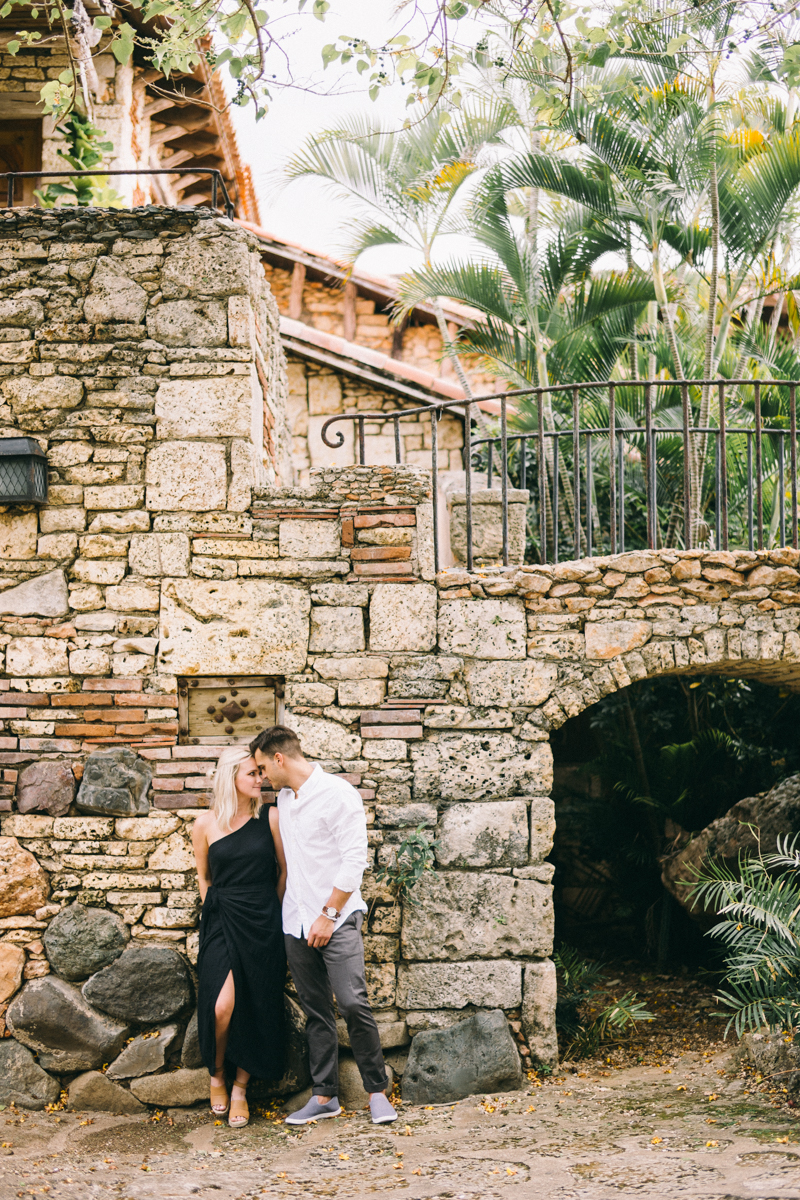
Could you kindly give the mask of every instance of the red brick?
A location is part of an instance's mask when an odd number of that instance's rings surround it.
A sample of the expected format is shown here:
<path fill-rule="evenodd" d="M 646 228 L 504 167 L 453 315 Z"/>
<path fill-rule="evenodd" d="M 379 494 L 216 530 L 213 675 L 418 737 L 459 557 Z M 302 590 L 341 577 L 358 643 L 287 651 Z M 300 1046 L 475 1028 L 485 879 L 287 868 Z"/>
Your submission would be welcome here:
<path fill-rule="evenodd" d="M 359 788 L 358 790 L 363 801 L 368 801 L 375 799 L 376 795 L 375 789 L 369 788 Z"/>
<path fill-rule="evenodd" d="M 186 792 L 172 793 L 166 793 L 158 792 L 153 795 L 153 803 L 156 808 L 163 809 L 207 808 L 209 804 L 209 798 L 207 793 L 190 793 Z"/>
<path fill-rule="evenodd" d="M 156 768 L 157 775 L 188 775 L 195 774 L 204 770 L 207 765 L 201 761 L 193 761 L 179 760 L 181 761 L 165 762 L 159 763 Z"/>
<path fill-rule="evenodd" d="M 82 742 L 76 739 L 48 737 L 22 737 L 19 743 L 20 750 L 37 751 L 45 750 L 49 752 L 79 752 L 82 748 Z M 70 722 L 69 731 L 72 732 L 73 727 Z"/>
<path fill-rule="evenodd" d="M 403 576 L 401 582 L 416 582 L 415 576 L 409 575 L 408 563 L 399 562 L 354 562 L 354 571 L 357 576 L 373 576 L 394 575 Z"/>
<path fill-rule="evenodd" d="M 99 722 L 93 723 L 71 722 L 55 722 L 55 736 L 66 735 L 71 735 L 76 737 L 113 735 L 115 731 L 113 725 L 106 725 Z"/>
<path fill-rule="evenodd" d="M 141 691 L 143 687 L 143 680 L 138 678 L 120 678 L 114 679 L 98 678 L 85 680 L 83 684 L 84 691 L 107 691 L 118 692 Z"/>
<path fill-rule="evenodd" d="M 27 715 L 27 708 L 18 708 L 2 707 L 0 710 L 0 719 L 6 719 L 25 718 Z"/>
<path fill-rule="evenodd" d="M 412 512 L 393 513 L 389 512 L 372 515 L 360 514 L 355 517 L 354 524 L 356 529 L 384 526 L 416 526 L 416 515 Z"/>
<path fill-rule="evenodd" d="M 132 693 L 119 693 L 114 697 L 116 705 L 124 707 L 129 706 L 140 706 L 144 704 L 148 707 L 168 707 L 177 708 L 178 698 L 176 694 L 157 694 L 130 692 Z"/>
<path fill-rule="evenodd" d="M 341 522 L 341 544 L 345 547 L 352 547 L 354 544 L 354 523 L 352 518 L 343 518 Z"/>
<path fill-rule="evenodd" d="M 0 753 L 0 763 L 14 763 L 21 764 L 30 762 L 32 757 L 31 753 Z"/>
<path fill-rule="evenodd" d="M 109 705 L 109 697 L 105 695 L 94 695 L 83 692 L 65 693 L 54 694 L 51 698 L 51 702 L 54 707 L 83 708 L 87 706 Z"/>
<path fill-rule="evenodd" d="M 411 556 L 411 549 L 407 546 L 395 546 L 377 547 L 354 547 L 351 552 L 351 560 L 358 561 L 381 562 L 385 561 L 408 560 Z"/>
<path fill-rule="evenodd" d="M 149 761 L 157 761 L 170 758 L 170 751 L 167 747 L 163 748 L 142 749 L 139 755 Z"/>
<path fill-rule="evenodd" d="M 152 733 L 165 735 L 170 734 L 177 734 L 178 730 L 177 722 L 165 721 L 166 722 L 154 724 L 147 723 L 141 724 L 116 724 L 116 733 L 120 735 L 137 736 L 141 736 Z"/>
<path fill-rule="evenodd" d="M 335 773 L 337 778 L 339 778 L 349 783 L 354 786 L 357 786 L 361 781 L 361 774 L 345 773 L 341 773 Z"/>
<path fill-rule="evenodd" d="M 423 725 L 405 725 L 377 726 L 361 726 L 361 736 L 366 739 L 419 738 L 423 736 Z"/>
<path fill-rule="evenodd" d="M 17 750 L 17 737 L 0 737 L 0 750 Z"/>
<path fill-rule="evenodd" d="M 5 812 L 11 811 L 12 805 L 12 801 L 11 797 L 0 797 L 0 811 Z"/>
<path fill-rule="evenodd" d="M 157 777 L 152 780 L 152 786 L 155 791 L 174 791 L 183 787 L 183 780 L 172 778 L 163 778 Z"/>
<path fill-rule="evenodd" d="M 19 772 L 17 770 L 9 769 L 5 769 L 1 771 L 2 779 L 6 782 L 14 782 L 17 780 Z"/>
<path fill-rule="evenodd" d="M 15 785 L 12 783 L 0 783 L 0 796 L 13 796 L 15 791 Z"/>
<path fill-rule="evenodd" d="M 145 722 L 145 708 L 133 709 L 126 709 L 122 712 L 116 708 L 111 709 L 101 709 L 97 710 L 98 719 L 106 721 L 115 722 L 121 719 L 133 722 Z M 86 719 L 91 719 L 88 715 Z"/>
<path fill-rule="evenodd" d="M 387 725 L 404 723 L 419 724 L 422 718 L 422 714 L 420 709 L 409 708 L 395 709 L 388 708 L 379 710 L 372 710 L 362 713 L 361 718 L 362 725 Z"/>
<path fill-rule="evenodd" d="M 51 695 L 43 693 L 25 693 L 12 691 L 8 696 L 4 697 L 7 703 L 23 703 L 28 707 L 49 705 L 51 701 Z"/>

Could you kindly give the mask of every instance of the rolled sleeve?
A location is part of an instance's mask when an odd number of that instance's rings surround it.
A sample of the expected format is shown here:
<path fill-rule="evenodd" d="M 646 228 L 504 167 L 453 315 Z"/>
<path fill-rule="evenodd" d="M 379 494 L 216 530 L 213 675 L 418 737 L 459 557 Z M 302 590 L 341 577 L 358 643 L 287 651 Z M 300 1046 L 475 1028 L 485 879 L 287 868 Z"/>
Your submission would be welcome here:
<path fill-rule="evenodd" d="M 355 794 L 342 797 L 335 816 L 331 821 L 331 830 L 335 839 L 340 858 L 340 863 L 333 882 L 333 887 L 349 894 L 360 888 L 362 878 L 368 862 L 368 844 L 366 819 L 360 795 Z"/>

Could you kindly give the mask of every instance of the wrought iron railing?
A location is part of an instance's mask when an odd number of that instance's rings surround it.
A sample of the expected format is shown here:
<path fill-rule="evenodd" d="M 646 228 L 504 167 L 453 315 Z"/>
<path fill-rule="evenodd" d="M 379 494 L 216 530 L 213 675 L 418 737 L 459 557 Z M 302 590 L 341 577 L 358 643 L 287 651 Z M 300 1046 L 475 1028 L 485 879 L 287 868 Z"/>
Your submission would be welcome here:
<path fill-rule="evenodd" d="M 427 413 L 431 422 L 431 453 L 434 497 L 438 490 L 438 420 L 444 410 L 463 409 L 465 420 L 466 566 L 473 569 L 472 479 L 475 455 L 485 453 L 488 487 L 492 487 L 496 470 L 500 481 L 503 563 L 509 564 L 509 468 L 513 457 L 519 486 L 525 490 L 531 473 L 536 484 L 538 554 L 541 562 L 559 561 L 560 495 L 568 484 L 571 548 L 576 559 L 591 554 L 601 540 L 612 554 L 626 549 L 626 513 L 632 494 L 627 487 L 634 472 L 626 469 L 626 449 L 642 444 L 646 533 L 643 540 L 652 549 L 665 542 L 659 521 L 659 438 L 681 438 L 681 495 L 672 497 L 667 532 L 676 538 L 681 525 L 683 548 L 702 542 L 727 551 L 730 537 L 729 454 L 744 447 L 744 515 L 749 549 L 764 549 L 764 446 L 767 439 L 775 461 L 775 486 L 778 505 L 775 535 L 780 545 L 798 547 L 797 470 L 797 381 L 772 379 L 663 380 L 651 379 L 518 389 L 479 398 L 499 401 L 499 431 L 487 437 L 472 438 L 470 402 L 449 401 L 388 413 L 351 413 L 330 417 L 321 430 L 323 443 L 334 449 L 344 445 L 343 432 L 330 430 L 335 423 L 352 422 L 357 427 L 359 463 L 366 464 L 366 422 L 393 420 L 396 463 L 401 463 L 400 421 Z M 690 389 L 714 389 L 716 425 L 693 425 Z M 681 425 L 659 424 L 653 400 L 659 390 L 672 390 L 680 396 Z M 606 521 L 602 521 L 595 491 L 595 458 L 597 445 L 605 444 L 608 463 Z M 644 411 L 644 424 L 628 424 L 628 412 L 620 421 L 616 398 L 621 389 L 639 389 Z M 761 403 L 766 389 L 780 389 L 786 410 L 785 425 L 764 425 Z M 608 425 L 581 425 L 582 394 L 598 397 L 607 409 Z M 693 497 L 692 465 L 697 456 L 714 463 L 713 488 Z M 536 422 L 536 429 L 509 432 L 509 403 L 523 398 Z M 433 504 L 433 533 L 436 570 L 440 565 L 437 503 Z M 552 400 L 569 399 L 571 422 L 561 411 L 552 411 Z M 571 454 L 567 481 L 560 478 L 565 450 Z M 738 424 L 727 424 L 733 394 Z M 751 413 L 742 393 L 752 398 L 751 424 L 741 424 Z M 789 478 L 789 520 L 786 509 L 786 474 Z M 706 523 L 713 495 L 713 528 Z M 702 445 L 713 450 L 713 455 L 700 455 Z"/>
<path fill-rule="evenodd" d="M 7 187 L 7 205 L 9 209 L 14 207 L 14 197 L 15 183 L 17 179 L 30 179 L 123 176 L 146 176 L 203 175 L 211 177 L 211 208 L 218 209 L 218 188 L 224 197 L 224 210 L 227 217 L 233 219 L 235 210 L 222 175 L 219 169 L 196 167 L 176 168 L 122 170 L 98 168 L 94 170 L 76 171 L 24 171 L 0 173 L 0 179 L 5 179 Z"/>

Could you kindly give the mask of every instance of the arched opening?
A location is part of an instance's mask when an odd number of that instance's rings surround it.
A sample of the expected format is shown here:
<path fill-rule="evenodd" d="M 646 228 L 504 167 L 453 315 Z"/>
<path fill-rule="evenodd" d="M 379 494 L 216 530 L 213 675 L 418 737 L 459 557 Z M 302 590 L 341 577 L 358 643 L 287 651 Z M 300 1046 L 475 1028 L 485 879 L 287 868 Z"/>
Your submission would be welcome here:
<path fill-rule="evenodd" d="M 712 921 L 691 913 L 674 880 L 687 875 L 682 851 L 697 836 L 739 804 L 753 797 L 753 812 L 775 785 L 800 773 L 800 695 L 792 667 L 779 662 L 713 674 L 674 674 L 641 680 L 609 695 L 572 718 L 552 734 L 556 828 L 553 851 L 556 946 L 570 946 L 589 959 L 605 959 L 617 984 L 637 990 L 661 1019 L 640 1040 L 643 1049 L 667 1039 L 667 1025 L 682 1045 L 692 1031 L 711 1040 L 721 1038 L 727 1019 L 711 1000 L 723 947 L 704 935 Z M 709 842 L 732 863 L 738 846 L 748 850 L 753 841 L 737 817 Z M 670 858 L 679 868 L 663 870 Z"/>

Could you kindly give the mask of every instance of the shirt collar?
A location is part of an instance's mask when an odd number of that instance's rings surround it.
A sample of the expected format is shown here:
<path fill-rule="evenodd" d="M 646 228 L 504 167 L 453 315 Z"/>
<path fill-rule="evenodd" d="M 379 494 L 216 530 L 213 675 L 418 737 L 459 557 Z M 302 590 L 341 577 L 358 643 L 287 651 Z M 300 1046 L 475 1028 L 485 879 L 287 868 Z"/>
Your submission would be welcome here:
<path fill-rule="evenodd" d="M 309 797 L 316 789 L 320 781 L 320 777 L 323 773 L 319 764 L 314 764 L 312 772 L 306 781 L 301 786 L 296 795 L 298 799 L 304 799 Z"/>

